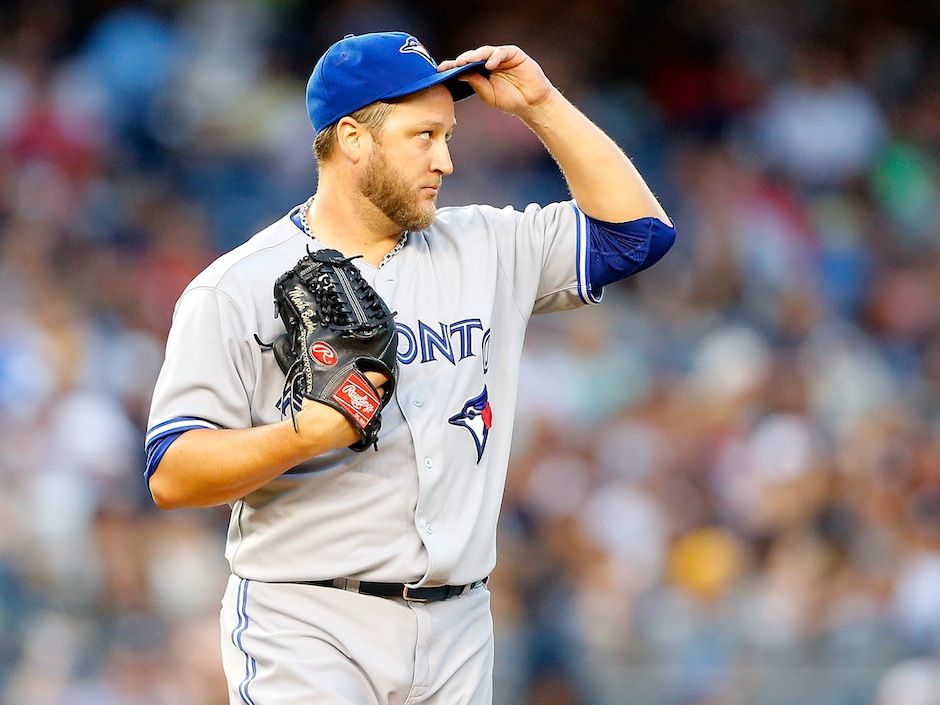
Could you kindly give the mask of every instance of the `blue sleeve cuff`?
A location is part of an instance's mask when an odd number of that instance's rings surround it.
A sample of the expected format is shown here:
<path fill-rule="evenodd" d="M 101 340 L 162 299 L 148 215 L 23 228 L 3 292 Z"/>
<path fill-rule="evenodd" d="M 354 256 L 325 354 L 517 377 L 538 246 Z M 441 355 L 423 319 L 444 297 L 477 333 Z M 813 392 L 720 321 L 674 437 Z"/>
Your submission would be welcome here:
<path fill-rule="evenodd" d="M 612 223 L 587 216 L 588 244 L 588 269 L 587 276 L 592 294 L 598 295 L 603 287 L 650 267 L 665 255 L 675 242 L 676 229 L 654 217 L 643 218 L 623 223 Z"/>
<path fill-rule="evenodd" d="M 166 451 L 178 437 L 189 430 L 210 428 L 211 429 L 220 428 L 216 424 L 197 417 L 176 417 L 153 427 L 148 432 L 145 443 L 145 447 L 147 459 L 144 477 L 146 482 L 153 475 Z"/>

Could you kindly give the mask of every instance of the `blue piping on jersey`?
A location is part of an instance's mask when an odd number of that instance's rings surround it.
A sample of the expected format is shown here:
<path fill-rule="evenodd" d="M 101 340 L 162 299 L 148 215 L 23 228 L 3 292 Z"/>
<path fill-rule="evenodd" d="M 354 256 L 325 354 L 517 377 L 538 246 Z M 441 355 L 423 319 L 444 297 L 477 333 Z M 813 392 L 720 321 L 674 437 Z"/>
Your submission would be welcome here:
<path fill-rule="evenodd" d="M 652 216 L 622 223 L 613 223 L 586 216 L 588 231 L 588 246 L 589 250 L 588 277 L 591 293 L 598 291 L 608 284 L 625 278 L 655 264 L 674 244 L 676 237 L 676 229 Z"/>
<path fill-rule="evenodd" d="M 578 296 L 584 304 L 595 304 L 601 302 L 602 292 L 599 287 L 597 295 L 591 286 L 589 257 L 591 246 L 590 234 L 591 234 L 590 219 L 572 201 L 571 205 L 575 212 L 576 228 L 576 275 Z"/>
<path fill-rule="evenodd" d="M 245 669 L 245 677 L 237 689 L 244 705 L 256 705 L 248 693 L 248 686 L 257 674 L 257 662 L 245 651 L 242 641 L 243 634 L 247 629 L 249 621 L 247 613 L 247 598 L 249 581 L 241 578 L 236 603 L 236 607 L 238 618 L 238 623 L 232 633 L 231 638 L 232 643 L 245 655 L 246 662 Z"/>
<path fill-rule="evenodd" d="M 290 213 L 290 218 L 292 221 L 301 232 L 305 232 L 303 227 L 301 218 L 300 213 L 301 208 L 299 207 Z"/>

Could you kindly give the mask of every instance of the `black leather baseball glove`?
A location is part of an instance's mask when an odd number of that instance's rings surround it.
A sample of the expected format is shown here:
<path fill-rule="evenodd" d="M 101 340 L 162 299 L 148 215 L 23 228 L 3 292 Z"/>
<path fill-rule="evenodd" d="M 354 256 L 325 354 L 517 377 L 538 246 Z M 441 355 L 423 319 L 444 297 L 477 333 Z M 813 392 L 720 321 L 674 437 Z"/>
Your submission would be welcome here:
<path fill-rule="evenodd" d="M 352 259 L 331 248 L 311 252 L 307 254 L 293 267 L 278 278 L 274 286 L 276 314 L 284 324 L 287 331 L 270 344 L 260 343 L 266 349 L 272 349 L 286 379 L 281 401 L 282 414 L 290 408 L 296 431 L 295 413 L 304 397 L 326 404 L 343 414 L 359 432 L 360 440 L 349 447 L 357 452 L 375 446 L 381 424 L 381 413 L 393 394 L 397 377 L 397 334 L 394 315 L 375 291 L 364 279 Z M 379 372 L 388 378 L 382 395 L 365 375 L 367 371 Z"/>

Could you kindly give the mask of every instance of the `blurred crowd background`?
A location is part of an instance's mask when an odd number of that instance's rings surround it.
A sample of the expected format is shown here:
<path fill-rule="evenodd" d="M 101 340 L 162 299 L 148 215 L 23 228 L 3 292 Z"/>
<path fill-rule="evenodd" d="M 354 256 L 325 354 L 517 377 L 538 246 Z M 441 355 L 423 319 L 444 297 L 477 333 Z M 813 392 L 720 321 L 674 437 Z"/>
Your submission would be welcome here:
<path fill-rule="evenodd" d="M 350 32 L 406 28 L 440 59 L 483 43 L 517 43 L 538 59 L 554 82 L 617 140 L 641 169 L 678 226 L 678 244 L 654 269 L 607 289 L 602 307 L 534 319 L 527 342 L 512 463 L 501 522 L 500 561 L 491 583 L 497 627 L 497 705 L 939 705 L 940 695 L 940 5 L 912 0 L 620 0 L 412 3 L 372 0 L 4 1 L 0 15 L 0 701 L 22 705 L 221 705 L 227 701 L 218 660 L 218 603 L 228 570 L 221 555 L 228 509 L 159 512 L 143 484 L 143 439 L 149 403 L 176 297 L 195 272 L 312 193 L 316 178 L 302 89 L 315 60 L 331 42 Z M 441 191 L 443 203 L 527 204 L 568 197 L 553 162 L 525 127 L 470 100 L 460 105 L 452 149 L 457 170 Z"/>

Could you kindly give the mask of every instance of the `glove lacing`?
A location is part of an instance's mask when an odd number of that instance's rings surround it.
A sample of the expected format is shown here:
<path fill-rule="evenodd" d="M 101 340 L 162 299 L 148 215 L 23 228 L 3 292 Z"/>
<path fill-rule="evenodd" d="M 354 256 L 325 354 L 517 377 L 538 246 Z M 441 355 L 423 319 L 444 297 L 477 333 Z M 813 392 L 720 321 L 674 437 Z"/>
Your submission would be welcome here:
<path fill-rule="evenodd" d="M 383 313 L 383 303 L 374 290 L 365 280 L 354 265 L 349 266 L 353 260 L 358 259 L 361 255 L 342 258 L 333 258 L 310 252 L 308 247 L 308 253 L 313 261 L 331 266 L 319 268 L 311 290 L 317 304 L 321 323 L 333 330 L 347 332 L 360 339 L 368 339 L 384 328 L 385 324 L 395 316 L 394 312 Z M 352 290 L 347 296 L 342 290 L 342 281 L 348 283 Z"/>
<path fill-rule="evenodd" d="M 303 379 L 304 373 L 302 364 L 304 360 L 298 356 L 290 366 L 285 374 L 285 383 L 282 389 L 280 408 L 281 418 L 286 417 L 285 406 L 289 406 L 293 428 L 295 432 L 299 432 L 299 429 L 296 418 L 296 407 L 293 401 L 299 392 L 296 388 L 299 381 Z M 264 352 L 272 349 L 273 344 L 262 341 L 256 332 L 254 339 Z"/>

